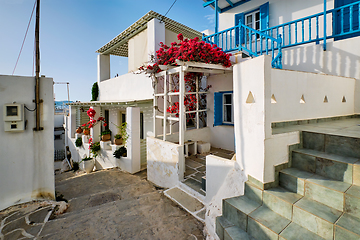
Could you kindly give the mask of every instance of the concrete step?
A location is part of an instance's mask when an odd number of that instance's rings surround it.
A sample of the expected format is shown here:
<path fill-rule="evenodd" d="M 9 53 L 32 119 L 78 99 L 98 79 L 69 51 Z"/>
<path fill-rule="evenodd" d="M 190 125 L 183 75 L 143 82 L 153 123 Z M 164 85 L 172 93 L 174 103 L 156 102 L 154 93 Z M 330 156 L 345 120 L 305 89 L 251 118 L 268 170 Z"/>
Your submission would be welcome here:
<path fill-rule="evenodd" d="M 245 240 L 257 240 L 252 237 L 248 235 L 248 233 L 241 229 L 235 226 L 231 226 L 233 227 L 229 227 L 225 229 L 224 230 L 224 240 L 240 240 L 238 239 Z"/>
<path fill-rule="evenodd" d="M 331 154 L 310 149 L 298 149 L 292 151 L 292 167 L 302 170 L 318 174 L 319 175 L 336 180 L 346 182 L 352 184 L 353 182 L 353 171 L 360 171 L 360 169 L 354 167 L 354 164 L 360 160 L 357 158 L 347 157 Z M 359 172 L 355 175 L 360 174 Z"/>
<path fill-rule="evenodd" d="M 345 193 L 345 201 L 344 212 L 348 214 L 352 215 L 358 218 L 360 218 L 360 186 L 354 185 L 352 185 Z M 360 222 L 359 224 L 359 229 L 360 227 Z"/>
<path fill-rule="evenodd" d="M 232 227 L 235 225 L 229 221 L 224 217 L 222 216 L 218 216 L 215 221 L 216 225 L 216 230 L 215 228 L 216 233 L 218 236 L 220 240 L 224 240 L 224 230 L 227 228 Z"/>
<path fill-rule="evenodd" d="M 164 195 L 171 199 L 172 201 L 176 203 L 182 208 L 188 212 L 192 215 L 197 219 L 203 222 L 204 222 L 205 218 L 205 207 L 203 203 L 197 198 L 194 196 L 189 194 L 185 191 L 177 186 L 174 187 L 169 189 L 165 191 L 164 190 Z"/>
<path fill-rule="evenodd" d="M 360 140 L 359 138 L 344 136 L 335 135 L 305 131 L 302 132 L 303 144 L 303 148 L 305 148 L 327 153 L 334 154 L 341 156 L 345 156 L 349 157 L 360 158 Z"/>
<path fill-rule="evenodd" d="M 288 226 L 291 221 L 288 219 L 281 216 L 270 209 L 263 205 L 255 210 L 249 215 L 248 222 L 247 233 L 256 239 L 278 239 L 279 234 Z"/>
<path fill-rule="evenodd" d="M 335 225 L 335 239 L 339 239 L 356 240 L 360 239 L 360 218 L 344 213 L 340 218 Z"/>
<path fill-rule="evenodd" d="M 293 222 L 314 233 L 325 239 L 333 239 L 334 223 L 338 220 L 342 213 L 342 212 L 315 201 L 309 198 L 305 197 L 300 200 L 294 205 L 293 218 Z"/>
<path fill-rule="evenodd" d="M 227 220 L 231 222 L 236 226 L 246 231 L 247 231 L 248 225 L 248 215 L 256 209 L 260 207 L 261 203 L 255 201 L 245 195 L 241 196 L 235 197 L 232 198 L 226 199 L 223 200 L 223 215 Z"/>
<path fill-rule="evenodd" d="M 336 209 L 340 211 L 344 211 L 344 202 L 345 192 L 350 188 L 351 184 L 330 179 L 314 174 L 294 168 L 289 168 L 280 171 L 279 180 L 280 186 L 297 193 Z"/>
<path fill-rule="evenodd" d="M 302 196 L 293 192 L 291 192 L 281 187 L 276 187 L 264 191 L 263 194 L 263 205 L 267 206 L 270 209 L 283 217 L 284 217 L 290 220 L 292 219 L 293 205 L 296 202 L 304 196 Z"/>
<path fill-rule="evenodd" d="M 321 240 L 325 239 L 321 237 L 293 222 L 292 222 L 282 231 L 279 237 L 279 240 L 297 240 L 301 239 Z"/>

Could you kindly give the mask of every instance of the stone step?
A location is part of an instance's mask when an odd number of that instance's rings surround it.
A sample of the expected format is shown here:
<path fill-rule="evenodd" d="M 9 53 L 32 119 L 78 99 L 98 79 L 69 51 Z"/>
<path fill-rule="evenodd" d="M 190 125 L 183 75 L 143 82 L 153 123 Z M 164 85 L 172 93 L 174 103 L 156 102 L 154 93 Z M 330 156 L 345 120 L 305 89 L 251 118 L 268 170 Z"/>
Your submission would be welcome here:
<path fill-rule="evenodd" d="M 289 168 L 280 171 L 279 180 L 280 186 L 297 193 L 336 209 L 340 211 L 344 211 L 344 202 L 345 192 L 350 188 L 351 184 L 330 179 L 324 177 L 316 174 L 314 174 L 294 168 Z"/>
<path fill-rule="evenodd" d="M 279 237 L 279 240 L 297 240 L 301 239 L 321 240 L 325 239 L 321 237 L 293 222 L 292 222 L 282 231 Z"/>
<path fill-rule="evenodd" d="M 340 181 L 346 182 L 351 184 L 353 183 L 353 171 L 360 171 L 360 168 L 355 168 L 354 165 L 356 162 L 360 162 L 358 158 L 347 157 L 331 154 L 310 149 L 298 149 L 292 151 L 292 167 L 297 168 L 301 170 L 306 171 L 313 173 L 329 178 Z M 355 173 L 354 175 L 358 175 L 359 173 Z"/>
<path fill-rule="evenodd" d="M 248 222 L 247 233 L 251 236 L 256 239 L 278 239 L 279 234 L 288 226 L 291 221 L 288 219 L 281 216 L 265 206 L 261 206 L 254 211 L 249 215 Z"/>
<path fill-rule="evenodd" d="M 261 203 L 257 202 L 245 195 L 241 196 L 235 197 L 232 198 L 226 199 L 223 200 L 223 216 L 229 221 L 236 226 L 245 231 L 247 231 L 248 227 L 248 215 L 256 209 L 260 207 Z"/>
<path fill-rule="evenodd" d="M 358 158 L 360 158 L 360 138 L 350 137 L 346 136 L 332 135 L 328 134 L 311 132 L 307 131 L 302 131 L 303 144 L 303 148 L 305 148 L 337 155 Z"/>
<path fill-rule="evenodd" d="M 252 183 L 248 181 L 244 183 L 246 184 L 245 185 L 244 194 L 245 195 L 250 199 L 260 204 L 262 204 L 263 196 L 263 190 L 262 190 L 258 187 Z"/>
<path fill-rule="evenodd" d="M 283 217 L 284 217 L 290 220 L 292 219 L 293 205 L 296 202 L 304 196 L 302 196 L 293 192 L 291 192 L 281 187 L 276 187 L 264 191 L 263 194 L 263 205 L 264 205 L 270 209 Z"/>
<path fill-rule="evenodd" d="M 205 218 L 205 208 L 203 203 L 198 199 L 196 197 L 189 194 L 183 190 L 176 186 L 165 191 L 164 190 L 164 195 L 171 199 L 172 201 L 176 203 L 182 208 L 188 212 L 196 218 L 201 221 L 204 222 Z"/>
<path fill-rule="evenodd" d="M 293 218 L 293 222 L 314 233 L 325 239 L 333 239 L 334 223 L 338 220 L 342 213 L 342 212 L 318 202 L 306 197 L 305 197 L 294 204 Z"/>
<path fill-rule="evenodd" d="M 257 240 L 247 234 L 245 231 L 235 226 L 231 226 L 233 227 L 229 227 L 225 229 L 224 230 L 224 240 L 240 240 L 238 239 L 245 240 Z"/>
<path fill-rule="evenodd" d="M 339 239 L 356 240 L 360 239 L 360 219 L 356 217 L 346 213 L 344 213 L 340 218 L 335 225 L 335 239 Z"/>
<path fill-rule="evenodd" d="M 358 218 L 360 218 L 360 186 L 354 185 L 352 185 L 345 193 L 345 201 L 344 212 L 348 214 L 352 215 Z M 360 222 L 359 224 L 359 229 L 360 227 Z"/>
<path fill-rule="evenodd" d="M 216 225 L 216 230 L 215 228 L 216 233 L 218 236 L 220 240 L 224 240 L 224 230 L 227 228 L 232 227 L 235 225 L 229 221 L 224 217 L 222 216 L 218 216 L 215 221 Z"/>

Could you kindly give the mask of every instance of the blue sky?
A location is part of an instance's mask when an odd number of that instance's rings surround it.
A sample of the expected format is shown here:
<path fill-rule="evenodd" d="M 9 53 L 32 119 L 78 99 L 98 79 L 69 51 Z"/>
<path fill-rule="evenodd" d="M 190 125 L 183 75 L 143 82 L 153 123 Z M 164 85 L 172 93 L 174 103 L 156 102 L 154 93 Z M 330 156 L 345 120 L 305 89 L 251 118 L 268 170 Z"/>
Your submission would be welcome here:
<path fill-rule="evenodd" d="M 41 64 L 41 75 L 45 75 L 53 78 L 55 82 L 70 82 L 70 96 L 71 100 L 89 101 L 91 97 L 91 88 L 97 77 L 97 53 L 94 52 L 151 10 L 164 15 L 172 4 L 173 0 L 57 0 L 41 0 L 40 42 Z M 0 0 L 0 75 L 11 75 L 13 71 L 20 49 L 35 0 Z M 203 9 L 201 0 L 178 0 L 166 17 L 168 17 L 201 32 L 206 29 L 214 29 L 213 19 L 214 11 L 209 7 Z M 21 56 L 14 75 L 32 76 L 33 70 L 34 34 L 35 11 Z M 127 59 L 122 57 L 112 57 L 111 62 L 111 75 L 127 73 Z M 54 85 L 56 100 L 67 100 L 66 85 Z"/>

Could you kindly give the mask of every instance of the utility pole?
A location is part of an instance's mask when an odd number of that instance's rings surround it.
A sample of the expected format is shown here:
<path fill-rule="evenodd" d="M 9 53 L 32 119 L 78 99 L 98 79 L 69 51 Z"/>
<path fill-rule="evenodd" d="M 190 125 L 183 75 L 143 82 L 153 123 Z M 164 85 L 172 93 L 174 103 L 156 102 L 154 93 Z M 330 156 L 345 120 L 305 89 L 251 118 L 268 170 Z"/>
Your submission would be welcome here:
<path fill-rule="evenodd" d="M 36 131 L 40 131 L 44 129 L 40 126 L 41 121 L 40 116 L 40 104 L 42 101 L 40 98 L 40 76 L 39 78 L 40 70 L 40 58 L 39 39 L 39 28 L 40 22 L 39 24 L 40 16 L 40 0 L 37 0 L 36 11 L 36 22 L 35 29 L 36 53 L 36 74 L 35 93 L 36 115 L 36 127 L 33 129 Z"/>

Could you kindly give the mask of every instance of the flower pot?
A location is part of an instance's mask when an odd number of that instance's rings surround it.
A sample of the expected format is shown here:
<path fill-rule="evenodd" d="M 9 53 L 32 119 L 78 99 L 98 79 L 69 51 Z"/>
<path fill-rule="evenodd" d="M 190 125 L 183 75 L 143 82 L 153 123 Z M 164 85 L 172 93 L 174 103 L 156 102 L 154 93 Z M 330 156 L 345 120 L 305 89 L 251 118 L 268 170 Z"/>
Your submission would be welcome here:
<path fill-rule="evenodd" d="M 114 139 L 114 144 L 117 145 L 122 145 L 123 141 L 123 139 L 121 138 L 119 139 Z"/>
<path fill-rule="evenodd" d="M 90 130 L 88 129 L 84 129 L 83 132 L 84 135 L 90 135 Z"/>
<path fill-rule="evenodd" d="M 102 135 L 101 138 L 102 141 L 109 141 L 111 139 L 111 135 L 109 134 L 104 134 L 106 135 Z"/>
<path fill-rule="evenodd" d="M 93 159 L 89 159 L 91 160 L 83 160 L 84 168 L 85 172 L 88 173 L 92 172 L 95 164 L 95 160 Z"/>
<path fill-rule="evenodd" d="M 76 131 L 76 133 L 81 134 L 83 131 L 84 130 L 80 127 L 78 127 Z"/>

